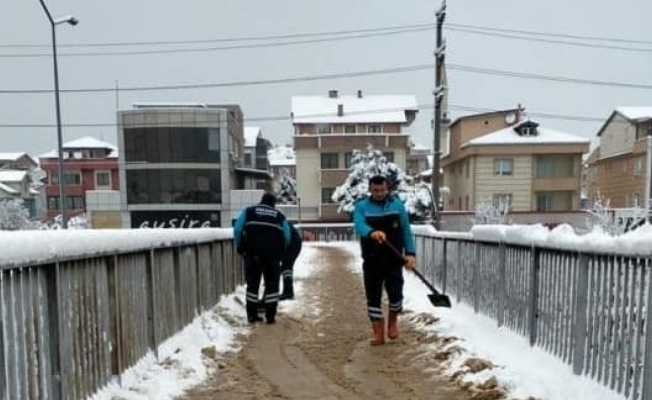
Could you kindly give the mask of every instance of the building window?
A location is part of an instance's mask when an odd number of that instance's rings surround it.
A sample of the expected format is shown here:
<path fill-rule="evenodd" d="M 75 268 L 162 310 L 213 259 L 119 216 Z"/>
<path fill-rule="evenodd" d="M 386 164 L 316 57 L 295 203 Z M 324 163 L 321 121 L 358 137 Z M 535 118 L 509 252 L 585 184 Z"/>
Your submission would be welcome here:
<path fill-rule="evenodd" d="M 575 176 L 575 158 L 572 156 L 540 156 L 536 158 L 536 177 L 539 178 L 566 177 L 570 177 Z"/>
<path fill-rule="evenodd" d="M 641 201 L 640 194 L 638 193 L 633 193 L 632 198 L 632 206 L 635 207 L 640 207 L 641 205 Z"/>
<path fill-rule="evenodd" d="M 59 209 L 59 197 L 57 196 L 49 196 L 47 197 L 47 201 L 48 209 L 51 210 L 55 210 Z"/>
<path fill-rule="evenodd" d="M 84 209 L 84 204 L 83 197 L 79 196 L 66 196 L 65 199 L 65 207 L 66 209 L 75 210 L 79 210 Z"/>
<path fill-rule="evenodd" d="M 67 185 L 81 185 L 82 180 L 81 171 L 64 171 L 64 178 L 65 176 L 64 183 Z M 58 171 L 52 171 L 50 177 L 50 184 L 58 184 L 59 182 L 58 175 Z"/>
<path fill-rule="evenodd" d="M 369 133 L 382 133 L 382 125 L 380 124 L 369 124 L 367 128 Z"/>
<path fill-rule="evenodd" d="M 354 125 L 345 125 L 344 129 L 345 133 L 349 134 L 352 133 L 356 133 L 356 126 Z"/>
<path fill-rule="evenodd" d="M 537 211 L 570 211 L 572 208 L 572 192 L 564 191 L 558 191 L 554 192 L 538 192 L 536 195 Z"/>
<path fill-rule="evenodd" d="M 249 167 L 250 166 L 252 165 L 252 154 L 250 153 L 245 153 L 244 156 L 244 160 L 245 166 Z"/>
<path fill-rule="evenodd" d="M 350 168 L 351 166 L 353 155 L 353 153 L 351 152 L 346 152 L 344 156 L 345 156 L 345 168 Z"/>
<path fill-rule="evenodd" d="M 217 169 L 177 169 L 143 170 L 126 170 L 127 200 L 129 204 L 217 204 L 221 203 L 221 171 Z"/>
<path fill-rule="evenodd" d="M 513 159 L 494 159 L 494 175 L 507 176 L 511 176 L 513 173 Z"/>
<path fill-rule="evenodd" d="M 553 201 L 552 194 L 550 193 L 540 193 L 538 194 L 537 195 L 537 211 L 547 211 L 552 210 L 553 206 Z"/>
<path fill-rule="evenodd" d="M 497 194 L 493 194 L 492 199 L 492 203 L 493 207 L 499 210 L 511 210 L 512 206 L 512 194 L 499 193 Z"/>
<path fill-rule="evenodd" d="M 321 195 L 321 200 L 322 204 L 334 203 L 333 199 L 332 201 L 332 196 L 335 190 L 334 188 L 322 188 Z"/>
<path fill-rule="evenodd" d="M 109 171 L 95 171 L 95 188 L 98 189 L 111 189 L 111 172 Z"/>
<path fill-rule="evenodd" d="M 394 152 L 383 152 L 383 156 L 385 157 L 388 162 L 394 162 Z"/>
<path fill-rule="evenodd" d="M 338 153 L 321 153 L 321 169 L 335 169 L 339 168 L 338 155 Z"/>
<path fill-rule="evenodd" d="M 219 138 L 220 132 L 219 128 L 162 127 L 147 127 L 143 128 L 132 128 L 124 129 L 125 153 L 126 162 L 174 163 L 196 162 L 220 162 L 220 142 Z M 229 149 L 237 159 L 239 153 L 236 141 L 229 134 Z"/>
<path fill-rule="evenodd" d="M 331 125 L 329 124 L 318 124 L 317 127 L 317 132 L 320 134 L 327 134 L 331 133 Z"/>

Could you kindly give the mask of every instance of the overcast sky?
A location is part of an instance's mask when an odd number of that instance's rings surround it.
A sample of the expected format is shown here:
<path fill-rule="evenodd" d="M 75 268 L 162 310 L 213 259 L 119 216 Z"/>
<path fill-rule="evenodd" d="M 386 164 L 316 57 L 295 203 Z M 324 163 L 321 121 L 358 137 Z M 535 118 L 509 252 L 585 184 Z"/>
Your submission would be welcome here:
<path fill-rule="evenodd" d="M 58 26 L 58 43 L 120 42 L 207 39 L 370 28 L 431 22 L 439 1 L 339 0 L 317 1 L 248 1 L 244 0 L 128 1 L 49 0 L 49 6 L 54 16 L 72 14 L 81 21 L 76 27 Z M 114 87 L 117 80 L 122 87 L 258 80 L 380 69 L 433 62 L 434 30 L 352 40 L 278 47 L 190 53 L 122 56 L 59 57 L 61 88 Z M 514 0 L 449 0 L 447 22 L 548 32 L 652 41 L 652 3 L 648 0 L 625 0 L 618 2 L 575 0 L 518 1 Z M 576 47 L 476 35 L 447 31 L 448 62 L 478 67 L 589 79 L 652 84 L 652 53 Z M 652 90 L 592 86 L 475 74 L 450 70 L 450 104 L 497 109 L 523 104 L 529 111 L 605 118 L 619 105 L 652 105 Z M 259 86 L 131 93 L 119 93 L 120 108 L 127 108 L 135 101 L 190 101 L 240 104 L 246 117 L 288 116 L 291 95 L 326 94 L 328 88 L 351 94 L 360 89 L 367 94 L 415 94 L 420 104 L 432 104 L 433 70 L 397 74 Z M 50 44 L 49 25 L 37 0 L 7 0 L 0 2 L 0 44 Z M 0 89 L 51 89 L 53 85 L 52 58 L 48 57 L 31 58 L 0 58 Z M 0 94 L 0 124 L 55 124 L 54 103 L 52 94 Z M 116 99 L 115 93 L 62 94 L 63 123 L 115 123 Z M 26 151 L 36 155 L 56 147 L 56 128 L 0 128 L 0 151 Z M 537 118 L 544 126 L 589 137 L 594 136 L 601 123 Z M 116 144 L 115 126 L 82 128 L 64 127 L 64 141 L 90 135 Z M 265 136 L 277 144 L 291 143 L 291 123 L 287 121 L 249 123 L 261 126 Z M 431 146 L 430 110 L 422 110 L 410 130 L 416 142 Z M 105 48 L 59 48 L 59 53 L 137 50 L 131 47 Z M 49 53 L 50 47 L 23 49 L 0 47 L 0 54 Z M 628 46 L 652 49 L 652 43 Z M 452 108 L 453 117 L 465 113 Z M 210 43 L 201 47 L 219 46 L 226 43 Z"/>

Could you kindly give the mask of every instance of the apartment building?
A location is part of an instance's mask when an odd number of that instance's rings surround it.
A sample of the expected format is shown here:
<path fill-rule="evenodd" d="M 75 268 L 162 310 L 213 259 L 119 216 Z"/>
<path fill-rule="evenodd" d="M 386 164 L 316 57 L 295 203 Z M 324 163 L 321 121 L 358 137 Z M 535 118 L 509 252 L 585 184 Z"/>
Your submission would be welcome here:
<path fill-rule="evenodd" d="M 121 206 L 123 227 L 129 228 L 150 227 L 180 227 L 185 228 L 230 226 L 232 213 L 230 190 L 242 186 L 247 179 L 254 179 L 247 168 L 242 168 L 244 150 L 243 115 L 238 105 L 216 105 L 200 103 L 137 103 L 131 109 L 118 111 L 118 140 L 120 152 L 119 170 L 121 187 Z"/>
<path fill-rule="evenodd" d="M 269 190 L 271 187 L 272 174 L 270 172 L 270 164 L 268 158 L 268 151 L 272 146 L 271 142 L 264 138 L 261 127 L 250 127 L 244 126 L 244 157 L 242 167 L 248 169 L 250 174 L 254 176 L 250 181 L 248 186 L 244 189 L 250 189 Z"/>
<path fill-rule="evenodd" d="M 116 146 L 92 137 L 83 137 L 78 139 L 63 143 L 64 184 L 64 205 L 67 217 L 78 215 L 86 212 L 86 191 L 93 190 L 119 190 L 118 157 Z M 59 189 L 58 150 L 54 150 L 39 156 L 40 165 L 47 175 L 46 193 L 47 197 L 47 219 L 51 219 L 60 214 L 59 198 Z"/>
<path fill-rule="evenodd" d="M 613 208 L 625 208 L 646 205 L 647 194 L 648 170 L 647 137 L 652 134 L 652 107 L 617 107 L 596 134 L 599 139 L 599 146 L 594 156 L 589 160 L 587 173 L 593 178 L 587 189 L 587 197 L 592 201 L 596 201 L 599 197 Z"/>
<path fill-rule="evenodd" d="M 45 206 L 46 202 L 45 197 L 44 185 L 41 181 L 44 175 L 43 171 L 39 167 L 37 162 L 29 154 L 22 152 L 16 152 L 14 153 L 0 153 L 0 200 L 21 199 L 25 208 L 29 211 L 30 217 L 36 219 L 41 219 L 45 217 Z"/>
<path fill-rule="evenodd" d="M 536 122 L 525 118 L 523 109 L 519 108 L 473 115 L 458 118 L 450 125 L 450 152 L 442 158 L 442 168 L 444 172 L 444 185 L 449 189 L 444 195 L 444 208 L 448 210 L 471 211 L 484 202 L 491 202 L 495 205 L 503 204 L 508 205 L 511 211 L 568 211 L 580 209 L 581 187 L 582 154 L 588 151 L 589 139 L 545 128 Z"/>
<path fill-rule="evenodd" d="M 363 95 L 362 90 L 353 95 L 341 95 L 335 90 L 330 90 L 327 96 L 292 96 L 292 117 L 294 129 L 294 146 L 296 153 L 296 167 L 298 194 L 301 204 L 304 220 L 333 221 L 348 220 L 349 216 L 337 212 L 337 206 L 331 198 L 335 188 L 343 183 L 348 175 L 353 149 L 365 150 L 370 145 L 379 150 L 383 151 L 388 160 L 392 161 L 405 171 L 407 158 L 410 148 L 410 136 L 406 130 L 415 119 L 418 109 L 415 95 Z"/>

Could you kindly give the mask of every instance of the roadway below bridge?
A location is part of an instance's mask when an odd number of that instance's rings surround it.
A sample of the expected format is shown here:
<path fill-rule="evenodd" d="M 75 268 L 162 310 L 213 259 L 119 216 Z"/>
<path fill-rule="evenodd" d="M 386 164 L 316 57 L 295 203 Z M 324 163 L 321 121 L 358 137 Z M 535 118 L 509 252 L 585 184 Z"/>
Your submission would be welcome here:
<path fill-rule="evenodd" d="M 279 314 L 276 325 L 257 325 L 248 336 L 242 338 L 241 350 L 224 359 L 205 383 L 187 392 L 182 400 L 235 399 L 384 399 L 486 400 L 503 398 L 502 391 L 492 387 L 471 391 L 439 372 L 437 344 L 446 340 L 418 331 L 410 321 L 429 319 L 436 324 L 436 310 L 430 315 L 404 314 L 401 321 L 401 337 L 396 341 L 374 347 L 369 345 L 370 331 L 361 277 L 346 266 L 353 264 L 352 255 L 344 249 L 333 246 L 317 247 L 310 262 L 317 263 L 314 273 L 302 281 L 302 291 L 291 312 Z"/>

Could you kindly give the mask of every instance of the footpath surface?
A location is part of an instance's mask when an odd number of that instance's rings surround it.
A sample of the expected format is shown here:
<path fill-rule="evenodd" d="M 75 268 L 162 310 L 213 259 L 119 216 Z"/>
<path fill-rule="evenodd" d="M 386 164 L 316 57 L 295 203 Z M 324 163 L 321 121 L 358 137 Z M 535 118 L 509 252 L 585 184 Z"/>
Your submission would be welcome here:
<path fill-rule="evenodd" d="M 241 350 L 224 358 L 207 381 L 186 393 L 183 400 L 234 399 L 432 399 L 439 400 L 494 399 L 503 397 L 489 387 L 486 392 L 470 391 L 437 373 L 437 352 L 426 346 L 441 339 L 419 332 L 411 326 L 410 321 L 436 320 L 432 316 L 408 314 L 403 316 L 400 324 L 402 336 L 397 340 L 375 348 L 369 345 L 370 328 L 367 316 L 361 277 L 346 267 L 352 262 L 350 253 L 337 247 L 325 246 L 319 248 L 311 262 L 316 263 L 314 273 L 304 280 L 301 300 L 296 302 L 290 313 L 280 313 L 275 325 L 258 324 L 249 336 L 242 338 Z"/>

